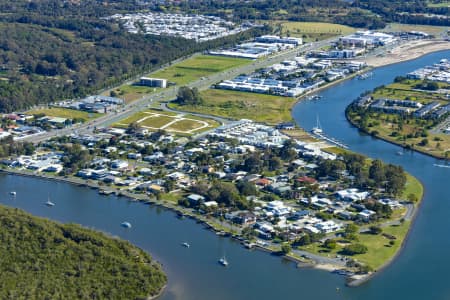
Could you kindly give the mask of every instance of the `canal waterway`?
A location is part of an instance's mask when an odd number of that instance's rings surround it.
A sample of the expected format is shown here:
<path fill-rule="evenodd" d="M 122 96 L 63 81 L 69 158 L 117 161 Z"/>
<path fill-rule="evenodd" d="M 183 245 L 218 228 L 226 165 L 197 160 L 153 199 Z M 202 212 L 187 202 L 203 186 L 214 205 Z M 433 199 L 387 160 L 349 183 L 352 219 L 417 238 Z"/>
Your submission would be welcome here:
<path fill-rule="evenodd" d="M 343 278 L 326 272 L 312 269 L 297 269 L 294 264 L 263 252 L 247 250 L 234 241 L 217 236 L 190 219 L 178 219 L 175 213 L 156 206 L 133 202 L 114 196 L 100 196 L 96 190 L 47 180 L 9 175 L 0 175 L 0 203 L 21 208 L 35 215 L 49 218 L 57 221 L 78 223 L 128 240 L 152 254 L 162 264 L 169 277 L 169 284 L 161 299 L 201 300 L 206 299 L 410 299 L 450 299 L 450 288 L 446 271 L 450 269 L 450 237 L 448 233 L 450 229 L 450 169 L 434 167 L 435 159 L 416 153 L 408 153 L 402 156 L 395 155 L 399 147 L 362 135 L 345 120 L 344 108 L 361 93 L 382 84 L 388 84 L 395 77 L 450 56 L 450 50 L 428 55 L 418 59 L 373 70 L 372 78 L 365 80 L 348 80 L 320 93 L 322 100 L 301 102 L 293 108 L 293 116 L 300 126 L 310 130 L 315 124 L 317 115 L 326 134 L 344 142 L 351 150 L 401 165 L 424 183 L 426 189 L 423 203 L 404 250 L 394 263 L 366 284 L 356 288 L 345 288 Z M 225 268 L 219 265 L 217 259 L 224 255 L 228 258 L 229 267 Z M 131 222 L 133 228 L 125 229 L 119 225 L 125 221 Z M 53 208 L 44 205 L 48 197 L 56 204 Z M 17 191 L 16 198 L 9 195 L 9 191 Z M 189 249 L 181 245 L 185 241 L 191 245 Z"/>

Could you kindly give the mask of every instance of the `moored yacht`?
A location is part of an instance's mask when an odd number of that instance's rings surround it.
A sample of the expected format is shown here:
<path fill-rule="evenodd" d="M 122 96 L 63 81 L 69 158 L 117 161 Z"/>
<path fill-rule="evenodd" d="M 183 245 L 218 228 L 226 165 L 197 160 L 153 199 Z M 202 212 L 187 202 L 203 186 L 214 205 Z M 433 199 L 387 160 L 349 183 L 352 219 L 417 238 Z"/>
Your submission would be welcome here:
<path fill-rule="evenodd" d="M 225 257 L 221 257 L 223 258 L 220 258 L 218 262 L 223 266 L 228 266 L 228 262 Z"/>

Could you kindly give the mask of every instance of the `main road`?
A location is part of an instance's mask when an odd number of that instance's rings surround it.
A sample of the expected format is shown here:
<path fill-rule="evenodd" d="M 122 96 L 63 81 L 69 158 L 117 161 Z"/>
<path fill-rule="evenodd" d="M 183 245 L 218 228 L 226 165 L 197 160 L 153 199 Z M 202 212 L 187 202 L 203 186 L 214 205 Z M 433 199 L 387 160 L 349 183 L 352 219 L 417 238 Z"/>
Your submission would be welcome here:
<path fill-rule="evenodd" d="M 94 128 L 106 127 L 145 109 L 154 102 L 168 101 L 175 98 L 179 87 L 175 86 L 160 91 L 156 93 L 149 94 L 124 106 L 119 110 L 108 113 L 94 120 L 62 129 L 49 131 L 27 137 L 21 140 L 36 143 L 41 142 L 56 136 L 67 135 L 76 132 L 80 134 L 92 132 Z M 236 77 L 240 74 L 248 74 L 258 69 L 267 67 L 273 64 L 281 62 L 293 58 L 299 54 L 299 52 L 304 52 L 318 49 L 333 42 L 336 38 L 310 43 L 291 49 L 260 59 L 253 61 L 252 63 L 207 76 L 192 82 L 186 85 L 192 88 L 196 87 L 201 91 L 220 81 Z"/>

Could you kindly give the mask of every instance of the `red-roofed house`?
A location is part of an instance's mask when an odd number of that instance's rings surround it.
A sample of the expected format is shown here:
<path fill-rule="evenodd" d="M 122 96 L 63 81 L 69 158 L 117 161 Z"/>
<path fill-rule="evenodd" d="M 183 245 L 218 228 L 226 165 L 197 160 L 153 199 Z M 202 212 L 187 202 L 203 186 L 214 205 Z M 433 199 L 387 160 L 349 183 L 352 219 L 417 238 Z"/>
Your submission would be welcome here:
<path fill-rule="evenodd" d="M 270 180 L 266 178 L 261 178 L 255 181 L 256 186 L 257 185 L 262 186 L 264 187 L 267 186 L 271 184 L 271 180 Z"/>
<path fill-rule="evenodd" d="M 307 176 L 303 176 L 298 178 L 297 177 L 297 181 L 303 183 L 313 184 L 317 183 L 317 180 L 313 178 Z"/>

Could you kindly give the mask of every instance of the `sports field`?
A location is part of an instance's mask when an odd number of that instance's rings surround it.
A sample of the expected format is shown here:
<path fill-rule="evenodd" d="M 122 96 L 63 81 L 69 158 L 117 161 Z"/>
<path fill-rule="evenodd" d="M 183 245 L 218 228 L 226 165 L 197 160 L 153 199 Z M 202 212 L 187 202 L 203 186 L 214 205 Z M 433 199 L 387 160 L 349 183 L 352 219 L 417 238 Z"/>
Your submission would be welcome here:
<path fill-rule="evenodd" d="M 151 131 L 161 130 L 186 135 L 196 134 L 218 127 L 220 124 L 213 120 L 189 115 L 175 113 L 156 110 L 147 110 L 149 111 L 139 112 L 113 125 L 116 126 L 125 128 L 131 123 L 136 122 L 140 127 L 148 129 Z"/>

